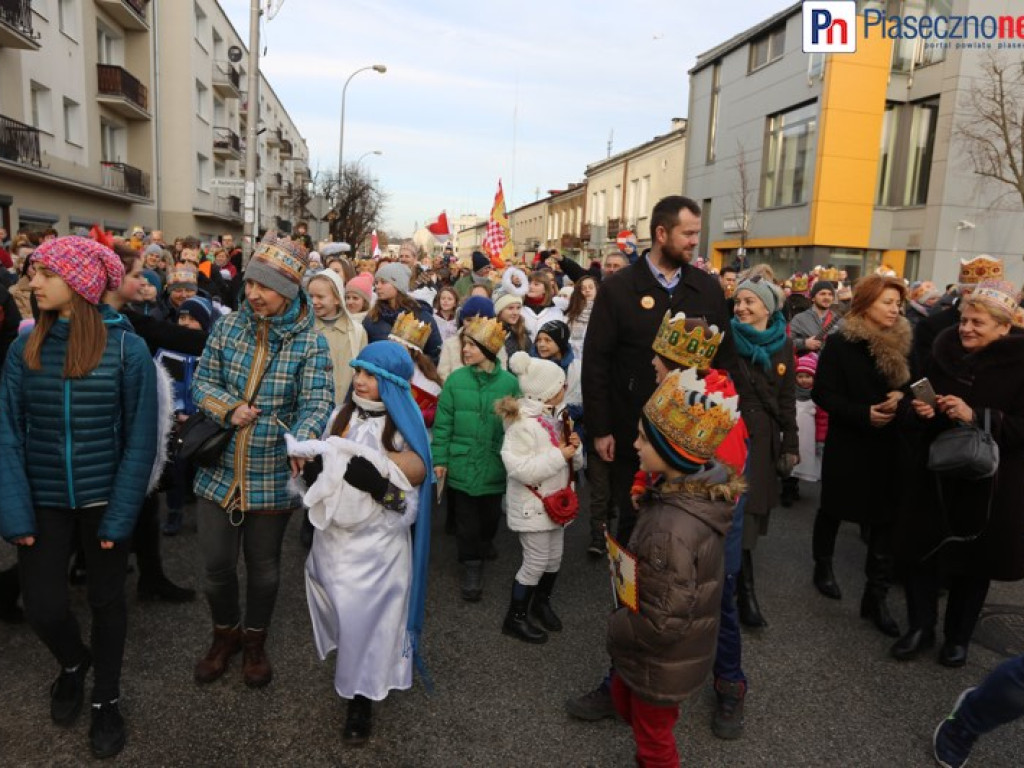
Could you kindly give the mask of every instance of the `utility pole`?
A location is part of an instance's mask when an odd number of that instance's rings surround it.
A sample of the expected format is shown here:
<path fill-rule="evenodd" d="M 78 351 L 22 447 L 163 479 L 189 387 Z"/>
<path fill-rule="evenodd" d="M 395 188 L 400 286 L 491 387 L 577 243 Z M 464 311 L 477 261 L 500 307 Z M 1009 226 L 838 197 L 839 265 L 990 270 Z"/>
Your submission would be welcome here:
<path fill-rule="evenodd" d="M 249 56 L 247 78 L 248 118 L 246 140 L 243 235 L 247 233 L 249 237 L 247 246 L 243 237 L 243 247 L 244 259 L 247 263 L 258 241 L 259 222 L 256 210 L 258 145 L 258 132 L 260 116 L 259 69 L 259 22 L 261 13 L 259 0 L 250 0 Z"/>

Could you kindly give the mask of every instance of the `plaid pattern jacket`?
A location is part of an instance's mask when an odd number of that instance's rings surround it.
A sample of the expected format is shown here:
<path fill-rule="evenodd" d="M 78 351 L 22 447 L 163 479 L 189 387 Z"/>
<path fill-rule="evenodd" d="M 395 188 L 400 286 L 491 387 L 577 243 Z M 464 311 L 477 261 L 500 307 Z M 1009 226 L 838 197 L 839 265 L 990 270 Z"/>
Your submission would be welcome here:
<path fill-rule="evenodd" d="M 318 439 L 323 433 L 334 403 L 332 362 L 326 340 L 314 330 L 314 317 L 303 292 L 283 315 L 267 318 L 257 316 L 246 301 L 239 310 L 215 323 L 193 380 L 192 395 L 199 408 L 219 423 L 229 426 L 231 411 L 252 399 L 262 372 L 267 369 L 253 404 L 262 412 L 252 424 L 237 431 L 215 467 L 198 469 L 194 486 L 196 494 L 228 508 L 235 496 L 242 512 L 281 512 L 293 509 L 300 502 L 288 489 L 290 470 L 284 437 L 287 431 L 299 440 Z"/>

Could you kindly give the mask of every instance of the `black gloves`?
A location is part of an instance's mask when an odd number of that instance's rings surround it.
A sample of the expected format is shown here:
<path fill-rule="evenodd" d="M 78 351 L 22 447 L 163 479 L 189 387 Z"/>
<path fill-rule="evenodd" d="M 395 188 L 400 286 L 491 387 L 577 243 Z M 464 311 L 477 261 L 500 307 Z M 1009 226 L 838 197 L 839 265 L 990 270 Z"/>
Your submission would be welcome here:
<path fill-rule="evenodd" d="M 372 462 L 362 456 L 353 456 L 350 460 L 343 479 L 351 486 L 367 493 L 377 502 L 381 502 L 389 490 L 389 482 L 387 478 L 381 475 Z"/>

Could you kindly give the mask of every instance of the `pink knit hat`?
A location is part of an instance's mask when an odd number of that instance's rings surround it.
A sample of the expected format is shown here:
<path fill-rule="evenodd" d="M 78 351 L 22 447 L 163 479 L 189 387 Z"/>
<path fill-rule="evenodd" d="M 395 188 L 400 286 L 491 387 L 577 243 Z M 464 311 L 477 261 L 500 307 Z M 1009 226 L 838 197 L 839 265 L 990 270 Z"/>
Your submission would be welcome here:
<path fill-rule="evenodd" d="M 123 281 L 124 269 L 121 259 L 110 249 L 94 240 L 78 236 L 66 236 L 42 243 L 31 255 L 31 262 L 60 276 L 69 287 L 91 304 L 98 304 L 106 290 L 117 290 Z"/>
<path fill-rule="evenodd" d="M 373 277 L 369 272 L 363 272 L 348 281 L 345 285 L 345 291 L 354 291 L 363 296 L 368 304 L 372 303 Z"/>
<path fill-rule="evenodd" d="M 819 358 L 817 353 L 809 353 L 798 357 L 795 373 L 808 373 L 812 375 L 816 375 L 816 370 Z"/>

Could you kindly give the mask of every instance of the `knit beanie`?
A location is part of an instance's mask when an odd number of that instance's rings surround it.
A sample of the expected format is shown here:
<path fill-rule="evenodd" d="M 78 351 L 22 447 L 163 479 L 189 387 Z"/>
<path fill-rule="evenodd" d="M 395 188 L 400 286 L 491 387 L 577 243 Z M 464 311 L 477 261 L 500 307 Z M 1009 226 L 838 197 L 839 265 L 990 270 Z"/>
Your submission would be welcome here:
<path fill-rule="evenodd" d="M 495 317 L 499 316 L 504 309 L 517 304 L 521 305 L 523 300 L 522 297 L 515 294 L 500 292 L 493 301 L 493 306 Z"/>
<path fill-rule="evenodd" d="M 164 255 L 164 250 L 159 244 L 155 243 L 151 243 L 144 249 L 143 254 L 145 256 L 151 255 L 162 256 Z"/>
<path fill-rule="evenodd" d="M 341 276 L 332 270 L 323 270 L 315 275 L 314 279 L 321 279 L 330 281 L 337 298 L 340 303 L 344 306 L 344 299 L 346 288 Z"/>
<path fill-rule="evenodd" d="M 118 289 L 125 275 L 121 259 L 109 248 L 94 240 L 78 236 L 65 236 L 45 242 L 34 251 L 30 258 L 32 263 L 59 275 L 70 288 L 91 304 L 98 304 L 105 291 Z"/>
<path fill-rule="evenodd" d="M 459 312 L 459 324 L 472 317 L 477 317 L 494 318 L 495 314 L 493 302 L 488 297 L 475 296 L 471 296 L 463 304 Z"/>
<path fill-rule="evenodd" d="M 142 270 L 142 275 L 145 280 L 156 289 L 157 295 L 161 293 L 163 289 L 163 283 L 158 273 L 149 269 Z"/>
<path fill-rule="evenodd" d="M 380 265 L 377 269 L 375 275 L 376 279 L 382 281 L 392 284 L 399 292 L 406 294 L 410 291 L 411 272 L 407 266 L 398 262 L 387 262 Z"/>
<path fill-rule="evenodd" d="M 797 363 L 795 371 L 797 373 L 808 373 L 813 376 L 816 375 L 816 370 L 818 362 L 818 354 L 813 352 L 801 356 L 797 359 Z"/>
<path fill-rule="evenodd" d="M 818 280 L 813 285 L 810 291 L 810 298 L 813 299 L 817 293 L 823 290 L 827 290 L 833 292 L 834 295 L 836 291 L 835 284 L 827 280 Z"/>
<path fill-rule="evenodd" d="M 492 264 L 485 254 L 478 251 L 474 251 L 471 256 L 472 260 L 472 271 L 478 273 L 483 270 L 492 268 Z"/>
<path fill-rule="evenodd" d="M 351 291 L 357 293 L 365 299 L 368 305 L 372 303 L 373 287 L 373 275 L 368 272 L 364 272 L 349 280 L 345 285 L 345 292 Z"/>
<path fill-rule="evenodd" d="M 517 376 L 521 392 L 525 398 L 545 402 L 553 397 L 564 387 L 566 379 L 565 374 L 559 365 L 553 361 L 530 357 L 526 352 L 516 352 L 509 359 L 509 370 Z"/>
<path fill-rule="evenodd" d="M 303 276 L 308 266 L 308 259 L 304 248 L 300 243 L 278 237 L 274 232 L 268 232 L 258 245 L 247 266 L 244 275 L 244 281 L 252 280 L 280 294 L 290 300 L 298 295 Z"/>
<path fill-rule="evenodd" d="M 186 263 L 178 263 L 172 268 L 168 272 L 166 288 L 168 292 L 180 289 L 187 289 L 195 291 L 198 289 L 198 276 L 197 269 L 191 265 Z"/>
<path fill-rule="evenodd" d="M 569 327 L 565 322 L 558 320 L 554 320 L 546 323 L 539 328 L 538 334 L 544 333 L 554 341 L 563 357 L 567 354 L 570 348 L 570 339 L 571 333 Z"/>
<path fill-rule="evenodd" d="M 182 303 L 178 310 L 179 316 L 186 315 L 191 317 L 199 322 L 204 332 L 209 333 L 211 329 L 215 316 L 212 305 L 209 300 L 199 296 L 195 296 L 188 299 Z"/>
<path fill-rule="evenodd" d="M 784 302 L 784 295 L 781 289 L 765 278 L 749 278 L 742 281 L 736 286 L 734 297 L 744 290 L 752 292 L 759 298 L 768 310 L 770 315 L 779 310 Z"/>

